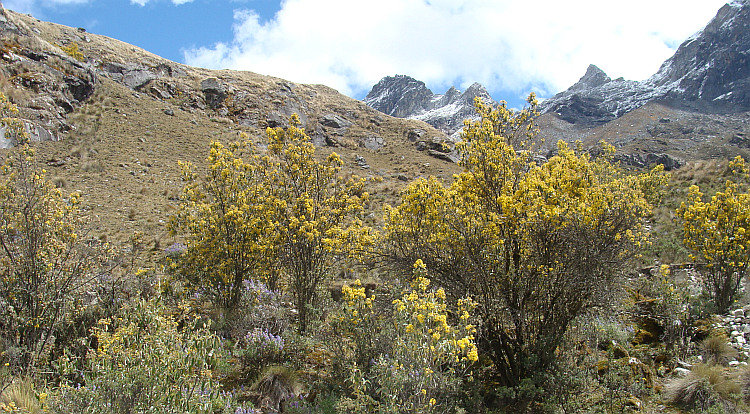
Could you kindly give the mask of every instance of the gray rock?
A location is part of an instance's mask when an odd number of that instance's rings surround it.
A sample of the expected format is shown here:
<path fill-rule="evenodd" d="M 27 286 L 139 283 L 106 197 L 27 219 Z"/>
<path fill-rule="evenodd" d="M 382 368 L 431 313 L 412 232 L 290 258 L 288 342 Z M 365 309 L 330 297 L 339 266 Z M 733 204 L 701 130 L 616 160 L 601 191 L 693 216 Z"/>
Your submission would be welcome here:
<path fill-rule="evenodd" d="M 385 143 L 382 137 L 375 135 L 368 135 L 363 139 L 362 144 L 365 148 L 372 150 L 378 150 L 384 147 Z"/>
<path fill-rule="evenodd" d="M 420 139 L 426 132 L 425 130 L 421 129 L 414 129 L 412 130 L 411 130 L 407 133 L 407 137 L 409 141 L 414 142 Z"/>
<path fill-rule="evenodd" d="M 138 90 L 149 82 L 157 78 L 157 76 L 151 72 L 147 70 L 132 70 L 134 71 L 129 71 L 123 74 L 122 83 L 129 88 L 134 90 Z"/>
<path fill-rule="evenodd" d="M 622 164 L 642 168 L 662 164 L 665 170 L 669 171 L 677 169 L 684 165 L 684 161 L 672 156 L 668 154 L 659 154 L 649 153 L 645 154 L 629 153 L 616 153 L 614 159 Z"/>
<path fill-rule="evenodd" d="M 336 129 L 346 129 L 350 127 L 353 123 L 336 114 L 325 114 L 320 120 L 320 122 L 323 126 Z"/>
<path fill-rule="evenodd" d="M 430 149 L 431 150 L 427 150 L 427 154 L 436 158 L 449 162 L 454 163 L 458 163 L 460 157 L 456 153 L 452 152 L 448 152 L 438 151 Z"/>
<path fill-rule="evenodd" d="M 213 109 L 216 109 L 222 106 L 227 97 L 226 90 L 223 85 L 222 86 L 217 78 L 211 77 L 201 81 L 201 89 L 205 98 L 206 104 Z"/>
<path fill-rule="evenodd" d="M 363 156 L 355 155 L 355 163 L 360 167 L 364 169 L 369 169 L 370 167 Z"/>
<path fill-rule="evenodd" d="M 83 79 L 79 77 L 67 75 L 63 77 L 63 81 L 65 84 L 65 88 L 73 97 L 76 101 L 82 102 L 89 98 L 94 93 L 96 78 L 87 79 Z"/>

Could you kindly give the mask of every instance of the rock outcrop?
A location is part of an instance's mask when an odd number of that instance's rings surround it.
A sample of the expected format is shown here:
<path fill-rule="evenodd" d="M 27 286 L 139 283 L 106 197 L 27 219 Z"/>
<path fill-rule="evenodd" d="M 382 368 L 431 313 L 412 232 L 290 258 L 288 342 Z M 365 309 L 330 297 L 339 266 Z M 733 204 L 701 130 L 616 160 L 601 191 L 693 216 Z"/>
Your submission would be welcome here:
<path fill-rule="evenodd" d="M 747 29 L 750 24 L 750 0 L 735 0 L 721 8 L 716 15 L 702 31 L 683 42 L 674 55 L 665 61 L 657 73 L 645 81 L 631 81 L 620 78 L 613 80 L 592 64 L 584 76 L 575 84 L 568 89 L 543 102 L 540 107 L 543 113 L 551 113 L 572 124 L 600 124 L 608 122 L 650 102 L 666 103 L 678 108 L 697 110 L 706 113 L 724 113 L 750 110 L 750 33 Z"/>

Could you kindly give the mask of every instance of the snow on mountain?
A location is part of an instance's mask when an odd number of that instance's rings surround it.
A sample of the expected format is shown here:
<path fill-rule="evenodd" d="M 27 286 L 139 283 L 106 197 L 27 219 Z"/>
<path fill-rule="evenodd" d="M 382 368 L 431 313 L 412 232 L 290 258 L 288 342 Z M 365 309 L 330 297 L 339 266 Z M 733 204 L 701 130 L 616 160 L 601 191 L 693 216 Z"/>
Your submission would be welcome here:
<path fill-rule="evenodd" d="M 645 81 L 629 81 L 621 78 L 613 80 L 597 67 L 591 64 L 584 76 L 570 88 L 542 102 L 540 106 L 543 113 L 553 113 L 569 123 L 596 124 L 608 122 L 651 101 L 666 103 L 675 107 L 709 113 L 735 112 L 750 110 L 750 0 L 736 0 L 723 6 L 705 28 L 683 42 L 673 56 L 663 63 L 658 72 Z"/>
<path fill-rule="evenodd" d="M 474 102 L 475 97 L 479 97 L 489 104 L 497 105 L 483 86 L 477 83 L 473 84 L 462 93 L 453 86 L 444 94 L 435 94 L 422 82 L 405 75 L 397 75 L 393 77 L 385 77 L 374 86 L 364 100 L 368 106 L 392 116 L 404 118 L 421 120 L 444 132 L 454 141 L 458 140 L 465 119 L 475 119 Z"/>

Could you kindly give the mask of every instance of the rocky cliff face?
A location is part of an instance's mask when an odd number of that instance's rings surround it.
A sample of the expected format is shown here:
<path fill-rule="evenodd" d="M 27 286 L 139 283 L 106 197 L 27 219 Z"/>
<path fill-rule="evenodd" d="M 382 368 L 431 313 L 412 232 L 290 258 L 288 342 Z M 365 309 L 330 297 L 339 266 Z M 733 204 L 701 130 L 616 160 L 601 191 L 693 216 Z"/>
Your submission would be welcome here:
<path fill-rule="evenodd" d="M 601 124 L 617 118 L 650 102 L 662 102 L 678 108 L 696 110 L 707 113 L 724 113 L 750 110 L 750 8 L 750 0 L 736 0 L 724 6 L 704 29 L 684 42 L 672 57 L 665 61 L 657 73 L 645 81 L 629 81 L 621 78 L 613 80 L 592 64 L 584 76 L 570 88 L 543 102 L 541 108 L 543 112 L 555 114 L 567 122 L 585 124 Z"/>
<path fill-rule="evenodd" d="M 11 100 L 21 102 L 20 108 L 25 127 L 32 141 L 57 141 L 60 133 L 68 131 L 72 128 L 67 121 L 67 115 L 72 112 L 93 94 L 98 75 L 92 67 L 68 54 L 60 47 L 50 43 L 37 35 L 25 22 L 14 19 L 0 5 L 0 60 L 3 64 L 0 73 L 4 88 L 10 95 Z M 66 46 L 76 41 L 84 41 L 86 35 L 82 32 L 71 31 L 65 40 L 59 39 Z M 4 130 L 0 128 L 0 148 L 12 147 L 15 143 L 5 138 Z M 34 42 L 25 42 L 30 36 L 34 36 Z"/>
<path fill-rule="evenodd" d="M 497 104 L 482 85 L 475 83 L 462 93 L 453 86 L 444 94 L 435 94 L 425 86 L 424 82 L 402 75 L 397 75 L 393 77 L 385 77 L 374 86 L 364 100 L 367 105 L 379 111 L 395 117 L 422 120 L 448 135 L 453 141 L 457 140 L 465 119 L 471 119 L 475 118 L 474 99 L 478 97 L 493 105 Z"/>

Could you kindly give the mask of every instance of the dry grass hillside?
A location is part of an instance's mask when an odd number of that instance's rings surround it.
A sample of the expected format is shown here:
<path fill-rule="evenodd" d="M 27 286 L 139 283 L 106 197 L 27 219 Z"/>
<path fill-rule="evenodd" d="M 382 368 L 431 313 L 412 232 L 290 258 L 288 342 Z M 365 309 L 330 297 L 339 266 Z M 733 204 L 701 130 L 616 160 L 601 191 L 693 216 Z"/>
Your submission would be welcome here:
<path fill-rule="evenodd" d="M 188 161 L 199 167 L 204 163 L 211 140 L 229 142 L 238 139 L 242 131 L 262 147 L 267 126 L 284 126 L 292 113 L 298 113 L 322 157 L 335 150 L 345 160 L 345 173 L 370 178 L 372 221 L 378 216 L 383 204 L 392 200 L 405 183 L 418 176 L 435 175 L 449 179 L 459 168 L 453 163 L 429 154 L 441 156 L 435 149 L 446 137 L 423 122 L 389 117 L 322 85 L 300 85 L 272 77 L 246 72 L 194 68 L 168 61 L 134 46 L 102 36 L 46 22 L 5 10 L 3 28 L 3 65 L 0 71 L 0 90 L 18 105 L 24 118 L 48 130 L 54 139 L 36 143 L 38 158 L 55 184 L 67 191 L 81 191 L 84 210 L 91 216 L 92 236 L 115 242 L 123 242 L 135 231 L 143 232 L 153 248 L 163 247 L 172 242 L 166 231 L 167 218 L 177 207 L 182 186 L 178 161 Z M 76 97 L 68 79 L 76 76 L 80 79 L 93 78 L 91 94 Z M 67 101 L 70 107 L 60 109 L 58 105 L 39 105 L 47 96 L 46 103 Z M 82 61 L 70 53 L 72 44 L 82 55 Z"/>
<path fill-rule="evenodd" d="M 552 114 L 545 114 L 539 120 L 541 135 L 549 145 L 560 139 L 570 140 L 580 140 L 587 146 L 595 146 L 601 139 L 616 146 L 620 159 L 627 165 L 644 167 L 657 161 L 664 162 L 676 161 L 681 166 L 690 161 L 703 160 L 723 160 L 740 155 L 747 159 L 750 155 L 750 112 L 742 112 L 729 114 L 705 114 L 676 109 L 657 103 L 650 103 L 605 124 L 592 127 L 571 124 L 556 117 Z"/>

